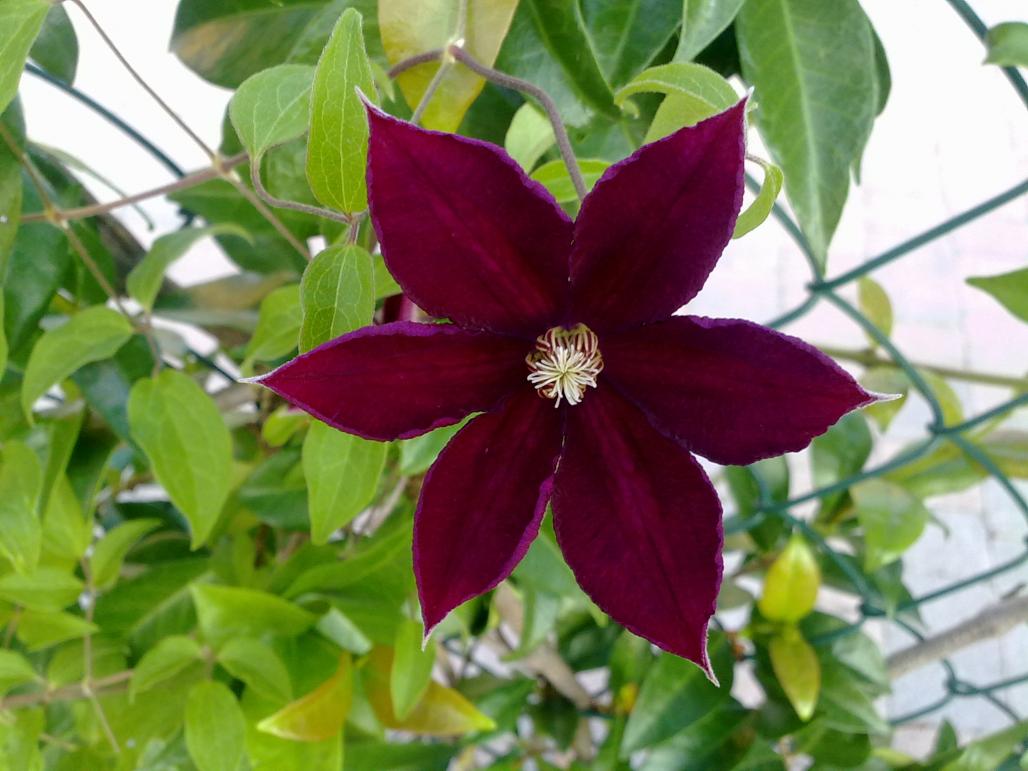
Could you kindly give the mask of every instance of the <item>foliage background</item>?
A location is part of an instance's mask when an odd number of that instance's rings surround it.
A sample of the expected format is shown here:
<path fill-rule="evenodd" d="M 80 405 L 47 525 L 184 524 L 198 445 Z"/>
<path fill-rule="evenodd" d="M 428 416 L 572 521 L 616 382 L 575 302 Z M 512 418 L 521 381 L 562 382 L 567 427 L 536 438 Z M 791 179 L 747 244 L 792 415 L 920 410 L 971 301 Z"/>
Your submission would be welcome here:
<path fill-rule="evenodd" d="M 912 3 L 900 10 L 869 2 L 866 6 L 890 54 L 896 89 L 866 152 L 863 187 L 854 190 L 830 255 L 829 274 L 841 273 L 899 241 L 1015 183 L 1026 166 L 1023 113 L 998 73 L 977 68 L 982 52 L 949 9 L 937 3 Z M 961 284 L 965 276 L 998 273 L 1023 266 L 1025 203 L 1023 199 L 880 273 L 880 279 L 892 297 L 896 315 L 894 338 L 900 348 L 935 364 L 1021 374 L 1010 353 L 1026 349 L 1024 330 L 988 298 Z M 915 595 L 1004 562 L 1022 551 L 1023 520 L 992 482 L 959 495 L 933 499 L 931 509 L 952 529 L 949 539 L 932 527 L 907 556 L 905 579 Z M 769 224 L 731 247 L 695 311 L 767 319 L 799 302 L 808 277 L 801 259 L 776 227 Z M 227 92 L 213 90 L 166 57 L 155 57 L 170 26 L 172 3 L 148 3 L 145 11 L 97 1 L 93 10 L 147 77 L 205 137 L 217 138 Z M 108 126 L 32 80 L 25 79 L 25 105 L 32 137 L 85 158 L 127 190 L 145 189 L 166 179 L 150 160 L 115 135 Z M 203 166 L 206 160 L 148 105 L 88 31 L 82 30 L 83 56 L 79 84 L 142 129 L 187 168 Z M 1022 674 L 1016 663 L 1026 641 L 1022 627 L 1001 642 L 983 644 L 955 659 L 961 673 L 978 683 Z M 926 608 L 927 630 L 944 628 L 1005 593 L 1023 579 L 1023 570 Z M 859 332 L 830 309 L 823 309 L 790 330 L 816 342 L 856 348 L 865 345 Z M 946 709 L 967 739 L 1006 725 L 1005 718 L 974 698 L 955 701 Z M 933 668 L 900 680 L 888 712 L 899 715 L 929 702 L 942 679 Z M 873 459 L 885 460 L 908 440 L 919 437 L 928 412 L 913 402 L 876 444 Z M 186 283 L 217 275 L 226 265 L 211 245 L 200 245 L 171 274 Z M 1003 399 L 1002 391 L 957 385 L 967 415 L 975 415 Z M 939 713 L 926 718 L 923 734 L 898 738 L 898 746 L 923 752 L 933 736 Z M 157 235 L 178 225 L 175 209 L 155 201 L 147 204 L 157 223 Z M 989 22 L 1017 18 L 1016 3 L 982 3 L 979 9 Z M 908 42 L 913 20 L 939 32 L 928 41 Z M 893 647 L 910 639 L 885 624 L 873 631 Z M 1023 715 L 1028 695 L 1023 685 L 1003 695 Z M 804 490 L 806 459 L 795 462 L 794 492 Z M 125 218 L 145 243 L 152 236 L 131 212 Z"/>

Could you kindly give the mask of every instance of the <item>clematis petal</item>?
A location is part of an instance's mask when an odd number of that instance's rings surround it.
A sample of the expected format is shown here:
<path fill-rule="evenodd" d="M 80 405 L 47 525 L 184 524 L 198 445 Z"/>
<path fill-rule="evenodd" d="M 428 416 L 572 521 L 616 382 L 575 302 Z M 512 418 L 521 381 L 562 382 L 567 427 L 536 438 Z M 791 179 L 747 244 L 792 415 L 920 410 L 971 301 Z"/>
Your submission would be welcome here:
<path fill-rule="evenodd" d="M 530 337 L 563 320 L 567 302 L 567 277 L 573 225 L 545 188 L 528 178 L 520 167 L 498 147 L 485 142 L 419 128 L 389 116 L 368 105 L 370 128 L 368 178 L 372 218 L 388 268 L 407 295 L 430 315 L 449 318 L 459 325 Z"/>
<path fill-rule="evenodd" d="M 667 317 L 698 293 L 731 237 L 743 196 L 744 124 L 745 100 L 727 111 L 647 145 L 622 162 L 609 167 L 585 200 L 575 226 L 575 243 L 571 261 L 573 318 L 598 331 L 622 329 Z"/>
<path fill-rule="evenodd" d="M 878 399 L 866 391 L 844 370 L 818 350 L 800 340 L 744 320 L 680 316 L 603 339 L 606 380 L 645 411 L 659 429 L 679 440 L 688 449 L 721 464 L 747 464 L 763 458 L 801 449 L 848 412 Z"/>
<path fill-rule="evenodd" d="M 509 574 L 524 555 L 536 535 L 552 486 L 552 479 L 562 442 L 563 413 L 526 386 L 495 411 L 475 418 L 451 440 L 427 474 L 415 516 L 414 537 L 414 565 L 426 634 L 459 604 L 494 587 Z"/>
<path fill-rule="evenodd" d="M 580 404 L 568 409 L 565 446 L 555 479 L 553 499 L 554 523 L 559 544 L 580 585 L 597 605 L 623 626 L 668 651 L 698 663 L 713 680 L 706 643 L 708 621 L 714 611 L 722 573 L 721 505 L 714 489 L 696 460 L 678 444 L 657 432 L 640 411 L 603 383 Z"/>
<path fill-rule="evenodd" d="M 322 421 L 342 431 L 368 438 L 385 441 L 414 436 L 434 428 L 455 423 L 471 413 L 490 409 L 525 381 L 525 342 L 482 332 L 467 331 L 448 324 L 424 324 L 402 321 L 357 330 L 322 345 L 290 361 L 257 381 Z"/>

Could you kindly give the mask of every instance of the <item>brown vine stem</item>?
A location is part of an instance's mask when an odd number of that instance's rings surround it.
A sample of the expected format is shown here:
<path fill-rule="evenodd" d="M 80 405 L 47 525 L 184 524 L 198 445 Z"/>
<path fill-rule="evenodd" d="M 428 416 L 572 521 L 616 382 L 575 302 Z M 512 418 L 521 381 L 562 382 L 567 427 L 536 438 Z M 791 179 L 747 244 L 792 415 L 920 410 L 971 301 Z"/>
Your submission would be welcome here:
<path fill-rule="evenodd" d="M 389 78 L 394 79 L 404 72 L 419 65 L 435 61 L 439 59 L 443 54 L 443 48 L 438 48 L 415 55 L 401 61 L 388 70 L 387 74 Z"/>
<path fill-rule="evenodd" d="M 463 48 L 452 44 L 447 49 L 450 55 L 480 76 L 497 85 L 526 94 L 538 101 L 545 111 L 553 128 L 558 148 L 563 159 L 579 199 L 584 199 L 587 189 L 577 159 L 571 146 L 570 140 L 556 104 L 547 92 L 531 82 L 500 72 L 481 63 Z"/>
<path fill-rule="evenodd" d="M 112 748 L 116 754 L 120 754 L 121 750 L 120 745 L 97 695 L 94 690 L 93 681 L 93 658 L 92 635 L 88 630 L 83 637 L 83 674 L 82 688 L 84 696 L 90 701 L 99 722 Z M 92 624 L 94 617 L 96 594 L 89 557 L 83 557 L 80 563 L 85 581 L 85 595 L 88 599 L 85 611 L 86 622 Z"/>
<path fill-rule="evenodd" d="M 80 683 L 52 690 L 10 696 L 0 699 L 0 711 L 30 707 L 56 702 L 81 700 L 89 698 L 89 692 L 95 697 L 104 696 L 124 690 L 133 674 L 133 670 L 126 670 L 106 677 L 94 679 L 90 684 Z"/>
<path fill-rule="evenodd" d="M 255 190 L 260 198 L 269 205 L 328 219 L 350 225 L 353 218 L 347 214 L 311 205 L 279 198 L 270 193 L 265 187 L 261 178 L 260 167 L 263 156 L 259 156 L 250 163 L 251 175 L 251 180 Z"/>
<path fill-rule="evenodd" d="M 71 221 L 100 215 L 153 198 L 193 187 L 221 176 L 219 168 L 212 166 L 191 173 L 173 182 L 109 202 L 74 208 L 65 209 L 57 213 L 62 220 Z M 222 169 L 231 169 L 245 162 L 249 158 L 245 152 L 221 159 L 220 164 Z M 32 212 L 21 216 L 21 222 L 32 222 L 45 221 L 49 219 L 46 212 Z"/>
<path fill-rule="evenodd" d="M 88 21 L 129 74 L 150 96 L 161 108 L 212 160 L 216 162 L 218 154 L 204 142 L 202 138 L 191 129 L 186 123 L 157 93 L 135 69 L 129 62 L 86 6 L 82 0 L 70 0 L 73 4 L 79 8 Z"/>
<path fill-rule="evenodd" d="M 915 368 L 933 373 L 943 377 L 962 381 L 1024 390 L 1028 390 L 1028 378 L 967 370 L 920 362 L 910 362 Z M 869 367 L 880 366 L 896 369 L 900 367 L 892 359 L 878 355 L 873 351 L 865 349 L 859 350 L 841 348 L 825 345 L 817 345 L 816 347 L 830 357 L 861 364 Z"/>
<path fill-rule="evenodd" d="M 96 281 L 121 314 L 125 316 L 139 332 L 143 334 L 155 358 L 155 369 L 161 361 L 158 345 L 148 324 L 141 324 L 126 308 L 116 290 L 107 278 L 77 234 L 67 221 L 49 193 L 46 182 L 28 155 L 24 152 L 4 125 L 0 123 L 0 137 L 28 174 L 44 206 L 45 220 L 63 231 L 68 241 Z"/>
<path fill-rule="evenodd" d="M 121 64 L 131 76 L 158 105 L 208 156 L 211 160 L 213 168 L 218 170 L 220 176 L 230 183 L 243 197 L 247 199 L 284 239 L 306 259 L 310 259 L 309 251 L 253 191 L 248 188 L 231 170 L 226 169 L 220 155 L 207 144 L 160 96 L 135 69 L 85 5 L 83 0 L 68 0 L 79 8 Z"/>

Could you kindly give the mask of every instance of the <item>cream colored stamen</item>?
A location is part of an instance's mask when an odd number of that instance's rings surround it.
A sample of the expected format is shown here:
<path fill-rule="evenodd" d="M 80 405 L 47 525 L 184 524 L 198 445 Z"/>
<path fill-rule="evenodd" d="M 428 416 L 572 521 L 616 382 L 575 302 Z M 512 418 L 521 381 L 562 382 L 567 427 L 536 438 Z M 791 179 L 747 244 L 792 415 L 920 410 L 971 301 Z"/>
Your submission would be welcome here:
<path fill-rule="evenodd" d="M 536 349 L 525 358 L 529 369 L 528 380 L 542 396 L 556 400 L 555 407 L 564 399 L 569 405 L 575 405 L 582 401 L 587 388 L 597 386 L 596 378 L 603 369 L 603 360 L 598 347 L 598 336 L 583 324 L 578 324 L 571 328 L 554 327 L 536 340 Z"/>

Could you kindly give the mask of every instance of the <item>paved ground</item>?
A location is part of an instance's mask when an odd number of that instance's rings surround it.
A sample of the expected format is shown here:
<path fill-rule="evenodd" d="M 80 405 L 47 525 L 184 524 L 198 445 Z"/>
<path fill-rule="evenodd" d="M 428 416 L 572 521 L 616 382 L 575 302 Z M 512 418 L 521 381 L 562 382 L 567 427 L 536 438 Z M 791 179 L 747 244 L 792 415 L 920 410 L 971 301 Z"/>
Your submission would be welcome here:
<path fill-rule="evenodd" d="M 893 93 L 865 155 L 863 186 L 854 190 L 829 259 L 829 274 L 838 273 L 1022 180 L 1028 171 L 1028 116 L 996 69 L 980 66 L 984 51 L 942 0 L 869 0 L 865 3 L 892 61 Z M 876 274 L 896 304 L 896 343 L 918 361 L 1022 375 L 1028 365 L 1028 327 L 1015 321 L 988 297 L 962 283 L 966 276 L 997 273 L 1025 266 L 1028 240 L 1028 199 L 1022 198 L 942 241 L 930 245 Z M 1003 562 L 1022 550 L 1027 527 L 996 485 L 988 483 L 970 493 L 934 499 L 930 506 L 948 531 L 933 526 L 910 552 L 906 576 L 916 595 Z M 227 92 L 203 84 L 165 53 L 174 10 L 174 0 L 151 0 L 145 3 L 92 0 L 90 5 L 133 62 L 196 130 L 216 143 Z M 732 246 L 692 311 L 767 320 L 800 300 L 808 272 L 800 256 L 778 229 L 768 225 Z M 165 171 L 91 114 L 30 78 L 24 91 L 33 138 L 61 147 L 87 160 L 127 191 L 141 190 L 168 181 Z M 76 17 L 83 49 L 79 85 L 149 134 L 187 168 L 202 167 L 206 159 L 147 100 Z M 1023 673 L 1028 665 L 1028 629 L 1021 627 L 1000 640 L 982 643 L 954 657 L 960 674 L 974 682 L 989 682 Z M 942 715 L 952 719 L 964 737 L 977 736 L 1005 725 L 1003 716 L 981 699 L 961 700 L 904 730 L 901 745 L 917 752 L 926 748 Z M 1028 578 L 1025 570 L 974 588 L 923 609 L 928 628 L 938 631 L 976 613 Z M 942 694 L 942 672 L 931 666 L 900 679 L 886 707 L 891 715 L 906 713 Z M 858 329 L 827 307 L 788 330 L 813 342 L 852 346 L 864 344 Z M 882 458 L 921 435 L 928 416 L 922 404 L 910 403 L 876 449 Z M 214 249 L 200 247 L 174 269 L 175 279 L 190 282 L 221 273 L 227 266 Z M 979 0 L 975 5 L 989 23 L 1026 17 L 1023 0 Z M 983 387 L 957 388 L 970 415 L 1002 400 L 1005 392 Z M 160 232 L 177 224 L 173 208 L 159 202 L 146 205 Z M 1022 714 L 1028 714 L 1028 685 L 1006 691 L 1007 701 Z M 885 645 L 892 650 L 909 643 L 901 631 L 881 630 Z M 153 237 L 131 212 L 125 219 L 144 240 Z M 804 477 L 805 458 L 794 458 L 798 478 Z"/>

